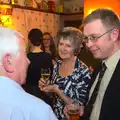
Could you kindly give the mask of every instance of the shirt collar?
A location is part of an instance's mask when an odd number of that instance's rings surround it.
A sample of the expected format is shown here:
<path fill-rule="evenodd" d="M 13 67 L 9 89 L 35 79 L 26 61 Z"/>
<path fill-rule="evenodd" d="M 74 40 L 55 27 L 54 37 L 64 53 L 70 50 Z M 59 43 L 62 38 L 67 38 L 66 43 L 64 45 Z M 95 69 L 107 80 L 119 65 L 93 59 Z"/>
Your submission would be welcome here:
<path fill-rule="evenodd" d="M 108 69 L 109 70 L 111 71 L 114 70 L 114 69 L 116 66 L 120 58 L 120 50 L 118 51 L 113 55 L 109 58 L 105 60 L 102 61 L 105 62 L 106 66 Z"/>
<path fill-rule="evenodd" d="M 19 84 L 15 81 L 9 78 L 4 76 L 0 76 L 0 83 L 2 83 L 7 85 L 10 84 L 8 85 L 13 85 L 17 88 L 23 90 L 23 89 L 20 84 Z"/>

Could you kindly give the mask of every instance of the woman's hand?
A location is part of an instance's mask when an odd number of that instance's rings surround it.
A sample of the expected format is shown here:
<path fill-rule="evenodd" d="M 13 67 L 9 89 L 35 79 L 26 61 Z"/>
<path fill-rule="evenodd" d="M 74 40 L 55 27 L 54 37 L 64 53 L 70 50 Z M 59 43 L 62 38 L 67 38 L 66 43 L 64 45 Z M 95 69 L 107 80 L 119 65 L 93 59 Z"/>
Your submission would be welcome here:
<path fill-rule="evenodd" d="M 67 106 L 65 106 L 63 111 L 67 119 L 69 120 L 68 109 L 67 111 Z"/>
<path fill-rule="evenodd" d="M 42 90 L 44 86 L 45 87 L 47 85 L 47 81 L 46 81 L 41 78 L 38 83 L 38 88 L 39 86 L 40 90 Z"/>
<path fill-rule="evenodd" d="M 45 92 L 53 92 L 57 93 L 58 89 L 59 88 L 54 85 L 46 85 L 48 86 L 44 86 L 41 90 Z"/>
<path fill-rule="evenodd" d="M 39 82 L 39 86 L 40 90 L 47 93 L 50 92 L 56 93 L 62 100 L 63 98 L 63 100 L 66 104 L 70 104 L 72 102 L 71 98 L 67 97 L 69 96 L 64 95 L 64 93 L 55 85 L 45 85 L 45 83 L 40 80 Z"/>

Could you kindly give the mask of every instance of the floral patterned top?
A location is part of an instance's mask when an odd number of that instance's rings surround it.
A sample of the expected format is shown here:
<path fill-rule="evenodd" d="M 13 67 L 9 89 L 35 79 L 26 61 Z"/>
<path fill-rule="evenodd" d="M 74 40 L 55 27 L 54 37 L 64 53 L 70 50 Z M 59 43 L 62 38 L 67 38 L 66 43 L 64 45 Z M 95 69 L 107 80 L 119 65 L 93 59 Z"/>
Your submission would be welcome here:
<path fill-rule="evenodd" d="M 52 79 L 52 81 L 53 79 L 52 84 L 56 85 L 65 95 L 70 97 L 71 99 L 75 99 L 79 100 L 80 104 L 83 105 L 87 102 L 88 97 L 87 92 L 88 85 L 90 81 L 91 77 L 91 73 L 87 66 L 77 58 L 75 64 L 74 70 L 72 74 L 71 74 L 66 77 L 61 77 L 59 74 L 59 68 L 62 62 L 63 61 L 58 60 L 56 64 L 54 66 Z M 67 119 L 64 114 L 63 111 L 65 104 L 63 100 L 58 96 L 56 94 L 55 98 L 56 98 L 54 102 L 53 107 L 55 113 L 59 120 L 67 120 Z"/>

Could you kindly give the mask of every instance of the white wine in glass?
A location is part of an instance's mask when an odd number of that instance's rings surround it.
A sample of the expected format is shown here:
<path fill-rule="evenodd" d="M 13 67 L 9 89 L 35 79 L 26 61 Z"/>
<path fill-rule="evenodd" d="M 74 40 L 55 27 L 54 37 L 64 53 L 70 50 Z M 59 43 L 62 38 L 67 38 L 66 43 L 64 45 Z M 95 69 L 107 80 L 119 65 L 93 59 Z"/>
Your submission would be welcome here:
<path fill-rule="evenodd" d="M 50 68 L 44 69 L 45 68 L 41 68 L 41 78 L 42 76 L 43 80 L 48 81 L 50 77 Z"/>
<path fill-rule="evenodd" d="M 41 74 L 41 76 L 43 79 L 43 80 L 47 81 L 49 79 L 50 75 L 51 74 Z"/>

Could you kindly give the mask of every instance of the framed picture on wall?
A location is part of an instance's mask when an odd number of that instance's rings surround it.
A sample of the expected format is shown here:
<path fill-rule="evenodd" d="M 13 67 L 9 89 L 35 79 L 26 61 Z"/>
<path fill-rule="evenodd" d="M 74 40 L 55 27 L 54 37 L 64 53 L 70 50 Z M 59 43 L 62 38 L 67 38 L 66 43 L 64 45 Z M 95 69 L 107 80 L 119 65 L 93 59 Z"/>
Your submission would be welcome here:
<path fill-rule="evenodd" d="M 25 6 L 32 7 L 33 7 L 33 0 L 25 0 L 24 4 L 25 2 Z"/>

